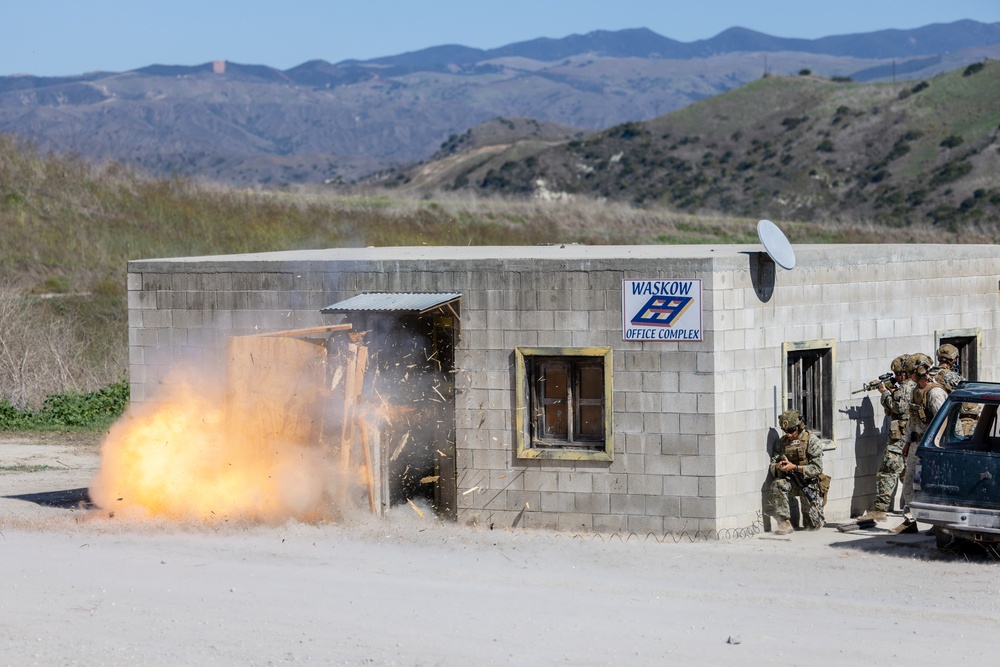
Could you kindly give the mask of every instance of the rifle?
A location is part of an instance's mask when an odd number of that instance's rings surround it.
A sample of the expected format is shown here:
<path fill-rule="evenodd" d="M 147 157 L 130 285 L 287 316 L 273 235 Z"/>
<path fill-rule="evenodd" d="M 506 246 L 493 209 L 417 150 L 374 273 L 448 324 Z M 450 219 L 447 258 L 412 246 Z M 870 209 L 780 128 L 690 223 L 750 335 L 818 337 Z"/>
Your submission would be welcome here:
<path fill-rule="evenodd" d="M 874 390 L 881 384 L 885 384 L 890 391 L 894 388 L 894 373 L 886 373 L 881 375 L 880 374 L 879 379 L 864 383 L 862 389 L 852 392 L 852 395 L 866 392 Z"/>
<path fill-rule="evenodd" d="M 822 503 L 821 499 L 817 500 L 816 496 L 816 492 L 807 484 L 803 482 L 799 482 L 803 492 L 803 493 L 809 500 L 813 505 L 821 505 Z"/>
<path fill-rule="evenodd" d="M 795 477 L 804 494 L 812 504 L 816 505 L 818 503 L 822 506 L 822 499 L 817 499 L 815 490 L 811 486 L 805 476 L 797 472 L 787 473 Z M 779 460 L 779 462 L 788 460 L 786 456 L 782 455 Z"/>

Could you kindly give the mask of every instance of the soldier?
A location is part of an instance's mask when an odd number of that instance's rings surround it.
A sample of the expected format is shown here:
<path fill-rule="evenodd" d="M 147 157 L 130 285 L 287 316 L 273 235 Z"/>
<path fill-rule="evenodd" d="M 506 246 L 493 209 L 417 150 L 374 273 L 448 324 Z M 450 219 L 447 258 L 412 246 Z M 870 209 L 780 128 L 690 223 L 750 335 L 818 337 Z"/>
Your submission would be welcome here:
<path fill-rule="evenodd" d="M 810 531 L 823 527 L 823 493 L 820 487 L 823 451 L 819 438 L 813 433 L 807 430 L 797 411 L 787 410 L 779 416 L 779 425 L 785 434 L 776 443 L 770 465 L 770 472 L 774 478 L 770 488 L 770 497 L 774 515 L 780 522 L 774 534 L 781 535 L 792 533 L 794 529 L 790 520 L 789 496 L 799 496 L 801 500 L 804 527 Z"/>
<path fill-rule="evenodd" d="M 956 367 L 959 355 L 959 351 L 954 345 L 948 344 L 942 344 L 938 349 L 936 353 L 937 365 L 931 368 L 930 373 L 934 380 L 939 384 L 949 393 L 955 389 L 965 378 L 957 371 Z"/>
<path fill-rule="evenodd" d="M 918 528 L 909 508 L 909 503 L 912 498 L 917 445 L 930 421 L 946 400 L 948 391 L 936 382 L 930 372 L 929 360 L 923 355 L 918 355 L 924 357 L 911 364 L 911 377 L 917 382 L 910 401 L 910 415 L 908 427 L 909 434 L 904 449 L 906 464 L 902 491 L 904 506 L 904 521 L 892 529 L 892 533 L 916 533 Z"/>
<path fill-rule="evenodd" d="M 947 393 L 951 393 L 958 385 L 966 379 L 959 371 L 957 367 L 959 351 L 954 345 L 944 344 L 938 347 L 936 355 L 938 364 L 930 369 L 930 373 L 934 381 L 943 387 Z M 963 437 L 971 436 L 979 417 L 982 405 L 973 403 L 966 403 L 962 405 L 958 423 L 955 429 L 956 435 Z"/>
<path fill-rule="evenodd" d="M 892 500 L 892 495 L 898 481 L 904 475 L 905 459 L 903 452 L 906 439 L 910 402 L 915 384 L 904 371 L 904 366 L 910 355 L 901 355 L 892 361 L 891 369 L 895 377 L 895 383 L 891 391 L 881 382 L 878 387 L 881 396 L 880 400 L 886 414 L 890 419 L 889 436 L 887 445 L 876 476 L 876 495 L 873 507 L 857 519 L 860 520 L 873 520 L 877 522 L 884 522 Z"/>
<path fill-rule="evenodd" d="M 964 439 L 969 439 L 973 434 L 979 418 L 981 414 L 982 404 L 974 403 L 962 403 L 959 415 L 959 420 L 955 428 L 955 434 Z"/>

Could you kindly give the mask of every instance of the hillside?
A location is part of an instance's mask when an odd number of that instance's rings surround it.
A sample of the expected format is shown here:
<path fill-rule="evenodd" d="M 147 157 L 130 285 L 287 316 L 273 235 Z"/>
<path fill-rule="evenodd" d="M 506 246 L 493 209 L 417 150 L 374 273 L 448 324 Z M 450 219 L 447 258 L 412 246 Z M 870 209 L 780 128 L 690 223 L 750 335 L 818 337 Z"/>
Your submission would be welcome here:
<path fill-rule="evenodd" d="M 1000 211 L 1000 116 L 1000 62 L 988 61 L 919 81 L 900 83 L 861 84 L 811 75 L 771 76 L 649 121 L 623 124 L 582 138 L 546 144 L 521 142 L 489 155 L 450 156 L 446 170 L 433 160 L 387 177 L 385 183 L 422 190 L 452 189 L 510 196 L 564 197 L 578 195 L 645 206 L 665 206 L 693 213 L 706 212 L 777 219 L 875 222 L 896 227 L 931 222 L 956 231 L 977 223 L 995 227 Z"/>
<path fill-rule="evenodd" d="M 263 192 L 200 186 L 184 179 L 155 180 L 115 164 L 97 168 L 79 159 L 43 154 L 0 134 L 0 226 L 4 231 L 0 262 L 5 269 L 0 285 L 0 398 L 17 407 L 39 407 L 47 394 L 73 390 L 92 391 L 125 378 L 128 368 L 125 264 L 130 259 L 241 253 L 309 248 L 405 245 L 531 245 L 545 243 L 626 244 L 675 243 L 757 243 L 754 217 L 693 215 L 664 208 L 637 208 L 624 203 L 583 198 L 557 203 L 536 200 L 460 196 L 445 197 L 367 190 L 352 196 L 334 195 L 326 189 L 299 188 L 294 192 Z M 996 234 L 986 229 L 963 230 L 961 235 L 926 227 L 886 228 L 848 222 L 828 225 L 777 219 L 792 242 L 873 243 L 946 241 L 960 243 L 993 243 Z M 556 139 L 562 130 L 523 120 L 497 120 L 482 131 L 454 137 L 449 146 L 482 150 L 505 138 L 505 132 L 537 131 L 537 143 L 580 141 L 572 137 Z M 440 164 L 466 153 L 459 151 L 442 158 Z"/>
<path fill-rule="evenodd" d="M 1000 25 L 962 22 L 809 40 L 778 38 L 740 28 L 729 29 L 710 39 L 683 44 L 647 30 L 600 31 L 556 39 L 539 39 L 488 50 L 449 45 L 364 61 L 327 62 L 315 59 L 284 71 L 266 66 L 219 61 L 192 66 L 152 65 L 125 73 L 96 72 L 69 77 L 0 76 L 0 132 L 31 140 L 45 150 L 79 154 L 92 161 L 116 161 L 133 165 L 154 176 L 181 175 L 236 185 L 274 187 L 305 183 L 339 184 L 397 164 L 425 160 L 450 138 L 493 118 L 526 118 L 595 132 L 622 123 L 648 120 L 757 80 L 765 73 L 791 75 L 805 68 L 827 77 L 848 77 L 861 81 L 921 78 L 1000 55 Z"/>

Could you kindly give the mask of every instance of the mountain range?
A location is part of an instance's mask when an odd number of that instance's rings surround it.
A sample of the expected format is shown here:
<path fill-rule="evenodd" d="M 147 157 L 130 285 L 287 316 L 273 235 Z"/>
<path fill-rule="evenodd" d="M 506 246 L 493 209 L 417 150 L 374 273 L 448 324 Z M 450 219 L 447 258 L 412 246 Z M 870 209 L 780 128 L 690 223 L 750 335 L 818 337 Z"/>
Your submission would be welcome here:
<path fill-rule="evenodd" d="M 582 134 L 524 119 L 496 119 L 451 139 L 429 160 L 371 175 L 369 181 L 426 195 L 451 190 L 546 200 L 582 197 L 699 214 L 888 225 L 893 227 L 938 226 L 952 232 L 994 229 L 1000 213 L 1000 63 L 987 60 L 916 82 L 860 83 L 811 74 L 771 75 L 648 121 L 626 123 L 598 132 Z"/>
<path fill-rule="evenodd" d="M 646 121 L 771 75 L 792 75 L 805 71 L 840 81 L 867 82 L 922 79 L 1000 56 L 1000 24 L 962 21 L 907 30 L 890 30 L 809 40 L 781 38 L 740 28 L 731 28 L 710 39 L 682 44 L 645 29 L 594 32 L 557 39 L 537 39 L 485 51 L 452 44 L 364 61 L 310 61 L 287 70 L 221 61 L 192 66 L 154 65 L 127 72 L 94 72 L 67 77 L 0 76 L 0 132 L 21 137 L 45 149 L 134 164 L 155 176 L 176 174 L 247 186 L 345 182 L 404 163 L 420 161 L 452 145 L 473 128 L 496 117 L 534 120 L 521 125 L 529 132 L 570 137 L 631 122 Z"/>

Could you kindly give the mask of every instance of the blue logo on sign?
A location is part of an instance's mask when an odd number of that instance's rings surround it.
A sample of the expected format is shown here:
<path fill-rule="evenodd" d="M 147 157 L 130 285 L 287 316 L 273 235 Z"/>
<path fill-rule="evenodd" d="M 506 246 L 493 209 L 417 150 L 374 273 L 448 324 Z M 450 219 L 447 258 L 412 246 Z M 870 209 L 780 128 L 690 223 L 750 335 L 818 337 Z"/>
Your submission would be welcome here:
<path fill-rule="evenodd" d="M 662 296 L 656 296 L 649 299 L 645 305 L 637 311 L 636 316 L 630 321 L 634 325 L 641 325 L 671 327 L 682 315 L 693 301 L 693 297 L 683 296 L 666 297 Z"/>

